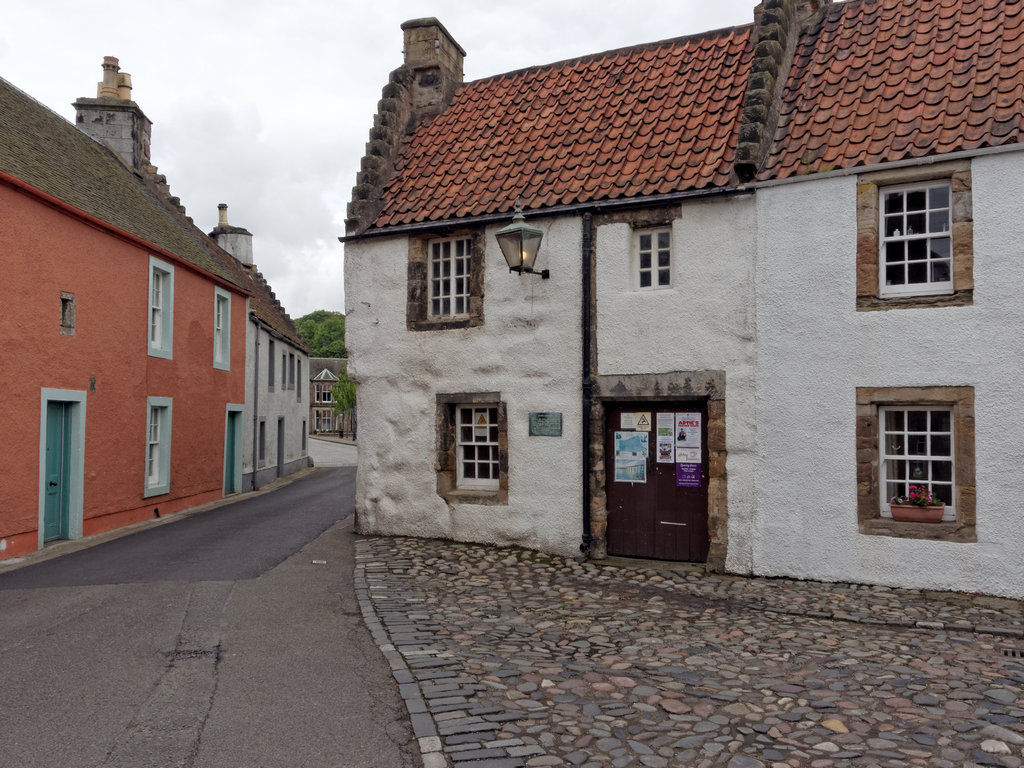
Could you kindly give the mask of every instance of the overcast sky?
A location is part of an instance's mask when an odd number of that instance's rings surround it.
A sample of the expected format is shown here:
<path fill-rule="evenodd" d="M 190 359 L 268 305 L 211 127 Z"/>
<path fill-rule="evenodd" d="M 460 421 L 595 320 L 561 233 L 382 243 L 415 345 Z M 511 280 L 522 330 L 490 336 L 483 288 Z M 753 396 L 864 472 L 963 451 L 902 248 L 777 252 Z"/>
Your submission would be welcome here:
<path fill-rule="evenodd" d="M 95 97 L 104 55 L 116 56 L 133 81 L 133 98 L 154 124 L 151 157 L 199 227 L 208 232 L 217 224 L 217 203 L 228 203 L 230 223 L 254 233 L 254 259 L 293 318 L 320 308 L 343 311 L 343 248 L 337 238 L 344 233 L 345 210 L 380 96 L 390 71 L 402 64 L 402 21 L 436 16 L 466 51 L 465 74 L 467 81 L 601 51 L 751 22 L 755 0 L 537 0 L 507 1 L 411 0 L 179 0 L 171 5 L 143 0 L 84 3 L 79 0 L 0 0 L 0 75 L 70 121 L 75 117 L 70 104 L 78 97 Z"/>

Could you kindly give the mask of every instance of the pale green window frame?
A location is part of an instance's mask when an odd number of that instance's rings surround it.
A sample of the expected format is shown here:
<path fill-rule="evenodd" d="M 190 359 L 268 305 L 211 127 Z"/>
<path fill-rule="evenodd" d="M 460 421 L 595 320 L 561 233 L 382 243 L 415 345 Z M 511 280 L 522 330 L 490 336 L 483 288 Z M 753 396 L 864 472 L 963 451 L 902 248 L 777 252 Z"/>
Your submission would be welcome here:
<path fill-rule="evenodd" d="M 149 281 L 147 329 L 148 351 L 149 356 L 172 359 L 173 353 L 174 267 L 170 264 L 150 255 L 149 266 Z"/>
<path fill-rule="evenodd" d="M 221 288 L 215 287 L 214 306 L 214 368 L 226 371 L 230 370 L 231 322 L 231 295 Z"/>
<path fill-rule="evenodd" d="M 172 398 L 162 397 L 147 397 L 147 410 L 144 473 L 144 498 L 168 493 L 170 485 L 172 419 Z"/>

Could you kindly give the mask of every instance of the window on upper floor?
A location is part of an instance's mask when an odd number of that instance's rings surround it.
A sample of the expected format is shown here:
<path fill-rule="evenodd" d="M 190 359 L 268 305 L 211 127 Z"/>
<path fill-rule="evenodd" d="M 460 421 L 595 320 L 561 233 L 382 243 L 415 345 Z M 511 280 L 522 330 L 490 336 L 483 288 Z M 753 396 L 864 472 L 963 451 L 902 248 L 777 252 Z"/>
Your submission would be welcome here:
<path fill-rule="evenodd" d="M 214 306 L 214 367 L 223 370 L 230 370 L 230 313 L 231 299 L 230 294 L 222 289 L 215 287 Z"/>
<path fill-rule="evenodd" d="M 301 403 L 302 399 L 302 392 L 305 386 L 302 376 L 302 362 L 301 358 L 296 358 L 296 400 Z"/>
<path fill-rule="evenodd" d="M 884 297 L 949 293 L 953 292 L 952 271 L 951 194 L 949 182 L 880 189 L 880 295 Z"/>
<path fill-rule="evenodd" d="M 268 374 L 267 378 L 268 386 L 268 391 L 274 391 L 275 387 L 275 363 L 276 359 L 275 352 L 275 343 L 273 339 L 268 340 Z"/>
<path fill-rule="evenodd" d="M 172 398 L 150 397 L 147 400 L 147 427 L 144 498 L 169 492 Z"/>
<path fill-rule="evenodd" d="M 484 253 L 483 232 L 440 239 L 410 239 L 409 249 L 407 327 L 411 330 L 437 330 L 478 326 L 483 323 L 483 285 Z"/>
<path fill-rule="evenodd" d="M 857 388 L 858 519 L 862 532 L 889 536 L 957 541 L 975 541 L 974 387 L 940 387 Z M 941 525 L 904 523 L 892 520 L 889 503 L 894 497 L 908 497 L 913 486 L 925 487 L 945 505 Z"/>
<path fill-rule="evenodd" d="M 973 223 L 971 193 L 971 174 L 969 160 L 926 167 L 915 167 L 863 174 L 858 182 L 857 310 L 970 305 L 973 300 Z"/>
<path fill-rule="evenodd" d="M 172 358 L 173 340 L 174 278 L 173 266 L 154 257 L 150 257 L 149 278 L 148 341 L 148 355 L 168 359 Z"/>
<path fill-rule="evenodd" d="M 659 229 L 643 230 L 634 232 L 635 266 L 635 286 L 642 290 L 667 287 L 671 286 L 672 280 L 671 245 L 671 228 L 660 228 Z"/>
<path fill-rule="evenodd" d="M 428 281 L 429 299 L 429 317 L 434 318 L 459 317 L 468 315 L 470 294 L 469 283 L 471 242 L 469 238 L 434 240 L 429 245 L 429 277 Z"/>
<path fill-rule="evenodd" d="M 296 361 L 294 353 L 289 353 L 288 358 L 288 387 L 292 389 L 296 388 L 296 367 L 295 365 Z"/>

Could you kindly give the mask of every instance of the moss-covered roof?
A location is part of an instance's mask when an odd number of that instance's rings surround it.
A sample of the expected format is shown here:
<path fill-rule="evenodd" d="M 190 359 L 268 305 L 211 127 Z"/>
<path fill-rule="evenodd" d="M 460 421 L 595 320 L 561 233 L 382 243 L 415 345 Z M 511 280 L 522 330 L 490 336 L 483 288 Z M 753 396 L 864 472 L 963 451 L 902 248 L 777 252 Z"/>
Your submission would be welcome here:
<path fill-rule="evenodd" d="M 0 77 L 0 170 L 70 206 L 131 234 L 205 271 L 247 290 L 234 271 L 198 240 L 189 221 L 183 216 L 176 216 L 167 200 L 139 173 L 127 167 L 115 153 L 78 129 L 73 125 Z"/>

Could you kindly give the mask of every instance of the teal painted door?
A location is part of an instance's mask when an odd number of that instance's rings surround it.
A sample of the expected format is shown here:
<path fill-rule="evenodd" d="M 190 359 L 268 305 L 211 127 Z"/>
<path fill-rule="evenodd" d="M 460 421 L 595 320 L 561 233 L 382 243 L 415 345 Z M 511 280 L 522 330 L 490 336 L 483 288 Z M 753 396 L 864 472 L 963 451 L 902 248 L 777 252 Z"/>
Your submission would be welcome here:
<path fill-rule="evenodd" d="M 240 461 L 239 442 L 241 438 L 239 427 L 241 418 L 241 412 L 227 412 L 225 446 L 224 469 L 224 494 L 238 493 L 240 490 L 237 479 L 240 473 L 240 469 L 238 465 Z"/>
<path fill-rule="evenodd" d="M 45 465 L 44 541 L 67 538 L 69 534 L 69 490 L 68 485 L 70 461 L 71 405 L 63 402 L 47 402 Z"/>

